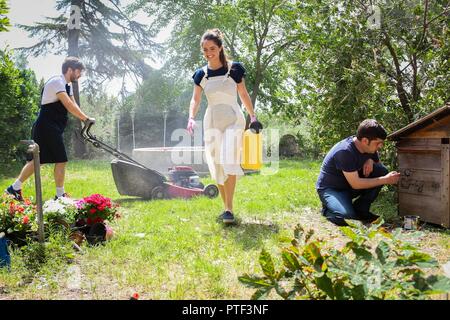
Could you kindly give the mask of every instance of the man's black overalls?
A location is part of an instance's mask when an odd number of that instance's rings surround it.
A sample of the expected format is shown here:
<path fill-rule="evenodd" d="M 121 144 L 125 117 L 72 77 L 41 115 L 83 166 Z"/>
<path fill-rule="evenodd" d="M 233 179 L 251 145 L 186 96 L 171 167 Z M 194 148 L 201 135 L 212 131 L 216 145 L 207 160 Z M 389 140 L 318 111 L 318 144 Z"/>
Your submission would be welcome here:
<path fill-rule="evenodd" d="M 39 145 L 40 153 L 40 163 L 62 163 L 68 161 L 63 138 L 63 133 L 67 124 L 68 118 L 68 112 L 60 100 L 40 106 L 40 111 L 37 119 L 33 125 L 32 132 L 32 139 Z M 70 97 L 70 87 L 67 83 L 65 87 L 67 93 Z M 41 96 L 41 100 L 42 102 L 42 97 L 44 89 L 42 89 Z M 31 160 L 29 157 L 27 160 Z"/>

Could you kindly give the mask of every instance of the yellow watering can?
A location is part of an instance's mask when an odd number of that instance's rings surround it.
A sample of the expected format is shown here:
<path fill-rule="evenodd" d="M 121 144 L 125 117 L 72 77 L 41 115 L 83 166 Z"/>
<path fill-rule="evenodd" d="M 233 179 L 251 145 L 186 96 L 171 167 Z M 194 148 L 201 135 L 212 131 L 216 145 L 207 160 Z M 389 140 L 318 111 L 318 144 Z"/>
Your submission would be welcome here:
<path fill-rule="evenodd" d="M 263 127 L 261 123 L 257 121 L 251 123 L 250 127 L 244 132 L 243 139 L 243 148 L 241 165 L 242 169 L 251 170 L 259 170 L 262 166 L 263 162 L 262 155 L 262 135 L 261 131 Z"/>

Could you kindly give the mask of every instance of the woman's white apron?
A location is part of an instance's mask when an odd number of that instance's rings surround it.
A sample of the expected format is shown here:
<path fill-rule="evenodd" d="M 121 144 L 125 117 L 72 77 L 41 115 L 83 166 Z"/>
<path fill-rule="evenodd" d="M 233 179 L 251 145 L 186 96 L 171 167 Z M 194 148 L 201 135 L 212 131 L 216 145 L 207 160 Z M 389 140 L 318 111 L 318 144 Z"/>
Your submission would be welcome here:
<path fill-rule="evenodd" d="M 223 185 L 229 175 L 243 176 L 241 165 L 242 142 L 245 125 L 245 119 L 243 114 L 237 101 L 237 84 L 230 76 L 230 71 L 232 63 L 231 60 L 228 64 L 228 71 L 226 75 L 212 77 L 208 79 L 207 66 L 203 68 L 205 75 L 200 84 L 204 91 L 208 102 L 208 106 L 204 118 L 203 122 L 205 146 L 205 155 L 211 176 L 219 185 Z"/>

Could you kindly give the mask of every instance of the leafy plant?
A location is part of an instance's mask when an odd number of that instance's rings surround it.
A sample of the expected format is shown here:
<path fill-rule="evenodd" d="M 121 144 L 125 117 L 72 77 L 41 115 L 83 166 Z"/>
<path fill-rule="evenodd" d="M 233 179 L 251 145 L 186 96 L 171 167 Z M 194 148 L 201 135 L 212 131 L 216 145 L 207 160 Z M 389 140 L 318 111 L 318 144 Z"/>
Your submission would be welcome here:
<path fill-rule="evenodd" d="M 117 205 L 113 204 L 110 198 L 105 197 L 99 194 L 95 194 L 84 198 L 76 203 L 78 209 L 77 218 L 82 219 L 89 225 L 100 222 L 104 222 L 104 220 L 112 220 L 119 217 L 117 210 Z"/>
<path fill-rule="evenodd" d="M 73 250 L 72 243 L 66 234 L 58 232 L 51 232 L 48 236 L 45 243 L 42 243 L 28 239 L 27 245 L 20 248 L 15 253 L 20 256 L 26 269 L 32 272 L 39 272 L 42 268 L 44 264 L 51 264 L 55 266 L 72 262 L 75 256 Z"/>
<path fill-rule="evenodd" d="M 17 237 L 21 239 L 25 239 L 27 233 L 38 230 L 35 220 L 36 213 L 35 206 L 28 200 L 26 200 L 22 203 L 9 196 L 3 194 L 0 197 L 0 232 L 4 232 L 9 239 L 13 239 Z"/>
<path fill-rule="evenodd" d="M 43 206 L 44 220 L 47 221 L 63 220 L 70 224 L 70 223 L 74 223 L 76 218 L 77 212 L 76 202 L 69 198 L 61 197 L 55 200 L 51 199 L 46 201 Z"/>
<path fill-rule="evenodd" d="M 263 276 L 245 274 L 239 277 L 239 281 L 248 287 L 257 289 L 251 299 L 263 299 L 273 290 L 284 299 L 333 299 L 342 300 L 353 299 L 357 300 L 364 299 L 376 300 L 385 299 L 424 299 L 433 294 L 445 293 L 450 291 L 450 278 L 429 272 L 438 267 L 438 262 L 428 254 L 419 251 L 416 247 L 401 239 L 401 229 L 396 229 L 393 233 L 389 233 L 382 226 L 383 220 L 379 219 L 371 227 L 366 227 L 359 223 L 348 221 L 349 226 L 340 228 L 349 240 L 342 249 L 326 248 L 327 243 L 319 239 L 313 240 L 313 230 L 306 231 L 298 224 L 294 231 L 294 236 L 289 247 L 283 248 L 281 252 L 282 266 L 278 271 L 270 254 L 263 249 L 258 260 L 263 272 Z"/>

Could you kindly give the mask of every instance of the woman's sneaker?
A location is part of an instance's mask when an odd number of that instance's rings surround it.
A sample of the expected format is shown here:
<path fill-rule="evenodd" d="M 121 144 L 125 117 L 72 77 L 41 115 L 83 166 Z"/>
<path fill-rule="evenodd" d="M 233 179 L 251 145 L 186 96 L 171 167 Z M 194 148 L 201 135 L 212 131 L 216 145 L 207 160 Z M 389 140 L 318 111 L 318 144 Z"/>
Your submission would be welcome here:
<path fill-rule="evenodd" d="M 231 224 L 235 222 L 235 219 L 233 214 L 229 211 L 226 211 L 221 215 L 223 223 L 227 224 Z"/>
<path fill-rule="evenodd" d="M 24 201 L 21 190 L 14 190 L 14 189 L 11 184 L 5 191 L 5 193 L 6 193 L 13 196 L 17 201 Z"/>

